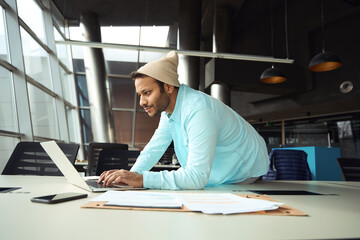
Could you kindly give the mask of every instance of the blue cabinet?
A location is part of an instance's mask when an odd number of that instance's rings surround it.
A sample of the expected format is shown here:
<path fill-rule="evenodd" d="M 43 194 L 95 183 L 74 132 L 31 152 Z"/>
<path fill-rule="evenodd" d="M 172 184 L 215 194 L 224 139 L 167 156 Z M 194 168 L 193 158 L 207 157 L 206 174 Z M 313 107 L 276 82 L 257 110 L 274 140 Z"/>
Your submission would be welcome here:
<path fill-rule="evenodd" d="M 340 148 L 317 147 L 313 146 L 309 146 L 307 147 L 300 147 L 280 148 L 283 149 L 287 149 L 302 150 L 308 154 L 307 159 L 311 173 L 312 180 L 335 181 L 339 181 L 343 180 L 341 170 L 339 164 L 338 166 L 337 158 L 340 158 Z"/>

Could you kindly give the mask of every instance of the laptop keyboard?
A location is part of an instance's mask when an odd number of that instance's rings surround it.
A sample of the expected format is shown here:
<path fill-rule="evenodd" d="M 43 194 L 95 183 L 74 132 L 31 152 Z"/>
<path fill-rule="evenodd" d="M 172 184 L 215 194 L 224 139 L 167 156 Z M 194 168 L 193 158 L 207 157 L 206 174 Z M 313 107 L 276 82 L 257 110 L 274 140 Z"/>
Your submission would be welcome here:
<path fill-rule="evenodd" d="M 104 186 L 103 184 L 99 184 L 98 185 L 97 180 L 86 180 L 87 185 L 95 188 L 129 188 L 130 186 L 125 184 L 119 183 L 121 184 L 112 184 L 109 186 Z"/>
<path fill-rule="evenodd" d="M 96 180 L 87 180 L 86 182 L 89 186 L 97 188 L 110 188 L 108 187 L 107 187 L 102 184 L 98 184 Z"/>

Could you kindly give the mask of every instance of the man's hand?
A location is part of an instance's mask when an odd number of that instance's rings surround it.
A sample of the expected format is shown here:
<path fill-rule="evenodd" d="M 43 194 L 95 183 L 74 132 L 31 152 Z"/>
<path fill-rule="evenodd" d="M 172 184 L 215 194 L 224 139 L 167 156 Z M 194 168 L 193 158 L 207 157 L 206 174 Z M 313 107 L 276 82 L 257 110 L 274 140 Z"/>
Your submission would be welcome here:
<path fill-rule="evenodd" d="M 139 174 L 135 172 L 131 172 L 126 170 L 120 169 L 122 170 L 115 169 L 117 170 L 112 170 L 103 172 L 100 177 L 98 181 L 99 184 L 103 181 L 104 186 L 110 186 L 112 182 L 117 183 L 124 183 L 129 185 L 133 187 L 142 188 L 143 186 L 143 175 Z"/>

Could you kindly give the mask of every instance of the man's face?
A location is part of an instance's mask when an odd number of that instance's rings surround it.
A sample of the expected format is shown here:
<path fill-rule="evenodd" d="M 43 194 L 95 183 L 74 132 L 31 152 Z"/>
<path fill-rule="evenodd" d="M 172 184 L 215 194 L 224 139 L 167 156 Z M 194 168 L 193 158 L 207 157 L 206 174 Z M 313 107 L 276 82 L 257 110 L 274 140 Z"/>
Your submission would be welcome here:
<path fill-rule="evenodd" d="M 144 78 L 139 78 L 135 79 L 135 86 L 137 94 L 140 96 L 140 104 L 148 114 L 151 117 L 159 115 L 162 111 L 166 111 L 167 107 L 169 106 L 170 100 L 169 95 L 163 90 L 165 89 L 160 89 L 160 87 L 156 81 L 156 80 L 150 77 L 146 77 Z"/>

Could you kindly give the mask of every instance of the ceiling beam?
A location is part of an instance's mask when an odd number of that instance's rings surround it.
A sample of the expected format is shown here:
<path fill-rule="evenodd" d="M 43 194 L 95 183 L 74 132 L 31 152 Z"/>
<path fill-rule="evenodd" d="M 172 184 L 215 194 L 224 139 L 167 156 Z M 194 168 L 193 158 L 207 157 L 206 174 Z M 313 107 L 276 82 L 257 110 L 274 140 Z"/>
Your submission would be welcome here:
<path fill-rule="evenodd" d="M 142 51 L 157 52 L 162 52 L 166 53 L 170 51 L 175 51 L 179 54 L 187 56 L 204 57 L 213 58 L 217 58 L 249 61 L 264 62 L 281 63 L 291 64 L 295 61 L 292 59 L 285 59 L 269 57 L 265 56 L 249 55 L 244 54 L 224 53 L 217 53 L 201 51 L 197 51 L 179 50 L 167 48 L 154 47 L 135 45 L 117 44 L 111 43 L 107 43 L 91 42 L 79 41 L 67 40 L 65 41 L 55 41 L 55 45 L 56 44 L 92 47 L 93 48 L 103 48 L 122 49 Z"/>

